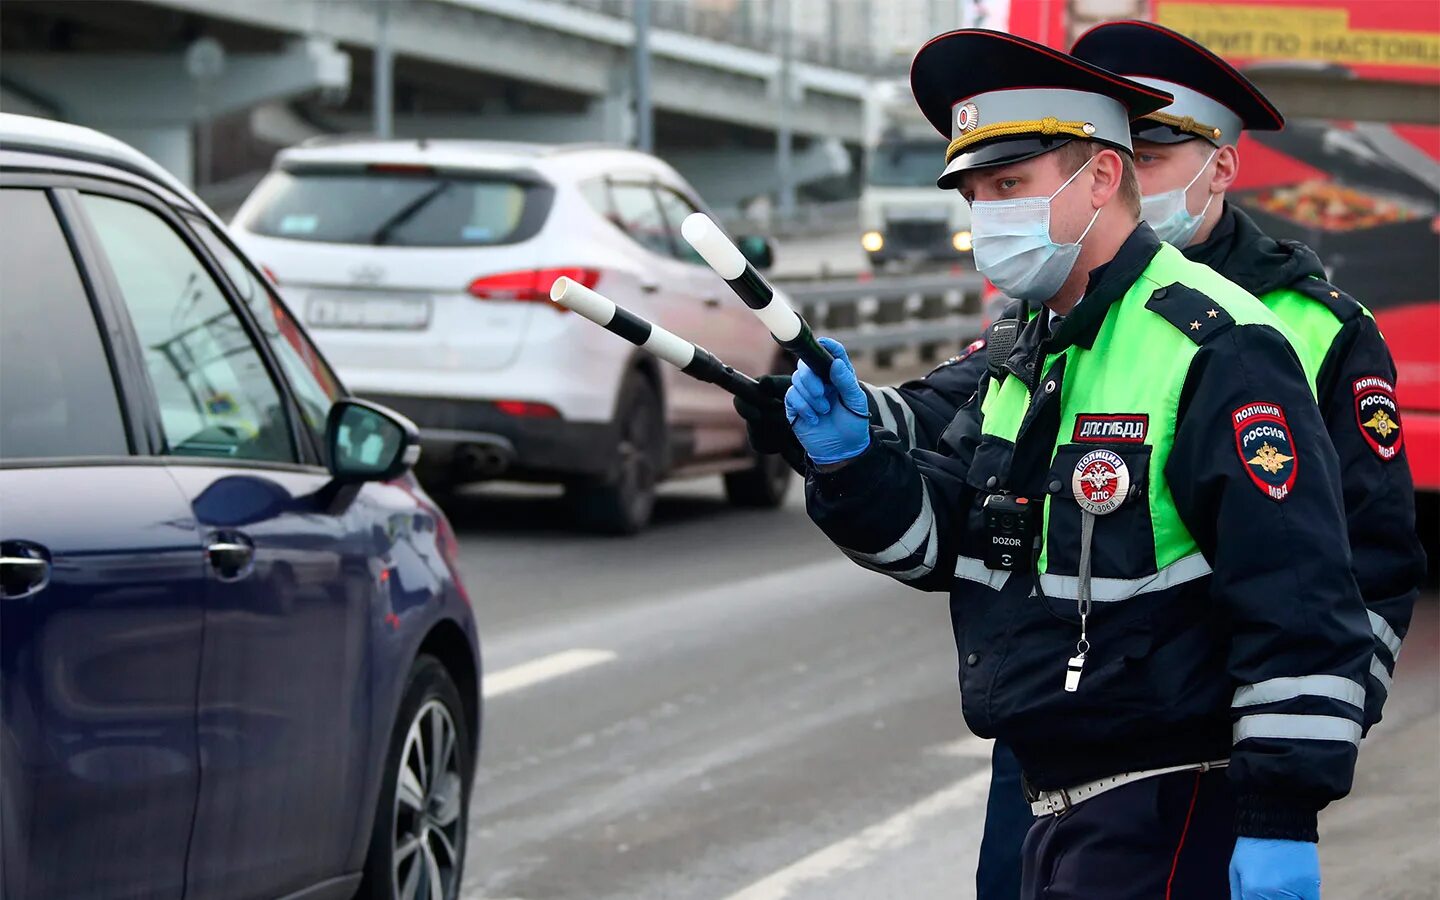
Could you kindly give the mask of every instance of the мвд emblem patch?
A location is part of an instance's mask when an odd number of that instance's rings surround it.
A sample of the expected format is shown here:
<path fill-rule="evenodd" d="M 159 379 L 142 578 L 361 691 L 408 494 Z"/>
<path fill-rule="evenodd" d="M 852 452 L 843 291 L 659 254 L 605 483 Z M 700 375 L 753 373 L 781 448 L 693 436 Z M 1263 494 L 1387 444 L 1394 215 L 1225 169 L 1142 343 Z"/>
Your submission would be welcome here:
<path fill-rule="evenodd" d="M 1238 454 L 1245 469 L 1258 489 L 1273 500 L 1282 501 L 1286 499 L 1293 486 L 1298 468 L 1298 454 L 1288 428 L 1283 408 L 1276 404 L 1266 403 L 1252 403 L 1235 410 L 1232 416 Z"/>
<path fill-rule="evenodd" d="M 1393 384 L 1388 380 L 1378 376 L 1365 376 L 1355 380 L 1352 385 L 1355 401 L 1355 411 L 1360 432 L 1368 444 L 1380 459 L 1388 461 L 1398 456 L 1403 446 L 1404 438 Z"/>

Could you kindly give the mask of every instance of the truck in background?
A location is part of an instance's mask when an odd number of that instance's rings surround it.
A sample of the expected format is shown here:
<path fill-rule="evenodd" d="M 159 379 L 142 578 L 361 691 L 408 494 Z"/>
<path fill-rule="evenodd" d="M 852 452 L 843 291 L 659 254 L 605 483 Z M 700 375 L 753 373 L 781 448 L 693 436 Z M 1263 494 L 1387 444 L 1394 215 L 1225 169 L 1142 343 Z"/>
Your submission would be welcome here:
<path fill-rule="evenodd" d="M 873 269 L 904 266 L 915 268 L 950 265 L 970 259 L 971 243 L 969 208 L 957 191 L 939 191 L 934 184 L 943 167 L 945 142 L 921 114 L 905 80 L 878 82 L 867 97 L 865 111 L 864 179 L 860 197 L 860 240 Z"/>

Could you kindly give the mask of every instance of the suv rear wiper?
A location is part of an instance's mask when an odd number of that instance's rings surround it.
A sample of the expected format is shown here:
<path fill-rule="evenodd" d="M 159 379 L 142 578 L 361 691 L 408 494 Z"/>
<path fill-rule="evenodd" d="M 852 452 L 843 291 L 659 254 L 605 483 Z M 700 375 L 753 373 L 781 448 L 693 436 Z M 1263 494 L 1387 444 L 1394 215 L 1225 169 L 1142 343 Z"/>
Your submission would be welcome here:
<path fill-rule="evenodd" d="M 382 223 L 373 233 L 369 242 L 375 245 L 385 244 L 392 231 L 410 220 L 422 209 L 454 185 L 452 180 L 445 180 L 431 188 L 403 207 Z"/>

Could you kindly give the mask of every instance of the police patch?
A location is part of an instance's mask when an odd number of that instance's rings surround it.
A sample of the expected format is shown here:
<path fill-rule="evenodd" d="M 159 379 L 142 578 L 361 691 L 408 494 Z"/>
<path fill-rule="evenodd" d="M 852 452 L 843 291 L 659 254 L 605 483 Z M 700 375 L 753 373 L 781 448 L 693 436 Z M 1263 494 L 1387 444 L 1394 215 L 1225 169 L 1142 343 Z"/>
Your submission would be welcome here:
<path fill-rule="evenodd" d="M 1089 443 L 1143 443 L 1148 431 L 1148 414 L 1081 414 L 1077 416 L 1072 437 L 1072 442 Z"/>
<path fill-rule="evenodd" d="M 1401 451 L 1404 439 L 1393 384 L 1386 379 L 1376 376 L 1366 376 L 1355 380 L 1352 386 L 1354 392 L 1356 417 L 1361 434 L 1379 458 L 1386 461 L 1394 459 Z"/>
<path fill-rule="evenodd" d="M 1282 407 L 1269 403 L 1251 403 L 1232 412 L 1232 422 L 1235 432 L 1237 451 L 1247 473 L 1260 491 L 1275 501 L 1284 501 L 1292 489 L 1298 468 L 1297 454 Z"/>
<path fill-rule="evenodd" d="M 1128 493 L 1130 482 L 1128 467 L 1119 455 L 1110 450 L 1098 449 L 1086 454 L 1079 459 L 1072 475 L 1072 491 L 1075 499 L 1082 509 L 1096 515 L 1103 515 L 1114 511 L 1123 503 Z"/>

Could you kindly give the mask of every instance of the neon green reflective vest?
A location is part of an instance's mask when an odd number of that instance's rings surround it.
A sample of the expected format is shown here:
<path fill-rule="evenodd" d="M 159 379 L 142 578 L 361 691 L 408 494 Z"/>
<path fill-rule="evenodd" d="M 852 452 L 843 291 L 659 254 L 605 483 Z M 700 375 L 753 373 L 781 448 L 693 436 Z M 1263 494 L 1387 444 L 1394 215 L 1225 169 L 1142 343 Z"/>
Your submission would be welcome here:
<path fill-rule="evenodd" d="M 1065 357 L 1061 390 L 1060 423 L 1051 457 L 1055 477 L 1044 500 L 1044 535 L 1038 570 L 1047 591 L 1072 597 L 1076 571 L 1052 571 L 1049 537 L 1057 503 L 1073 504 L 1068 466 L 1096 445 L 1071 443 L 1078 414 L 1129 414 L 1149 417 L 1143 443 L 1124 449 L 1132 483 L 1132 503 L 1146 502 L 1153 539 L 1154 568 L 1122 579 L 1095 578 L 1095 599 L 1105 599 L 1108 592 L 1119 592 L 1110 600 L 1142 590 L 1155 590 L 1208 573 L 1209 567 L 1178 512 L 1164 473 L 1174 442 L 1181 391 L 1200 344 L 1146 304 L 1157 291 L 1177 283 L 1200 291 L 1239 325 L 1268 325 L 1278 330 L 1293 346 L 1308 348 L 1299 354 L 1312 388 L 1325 353 L 1301 342 L 1277 315 L 1244 290 L 1204 265 L 1187 260 L 1178 249 L 1163 243 L 1153 259 L 1122 298 L 1110 307 L 1090 349 L 1073 345 L 1044 358 L 1036 384 L 1039 391 L 1056 382 L 1050 376 L 1061 357 Z M 1021 377 L 991 378 L 982 402 L 981 434 L 1014 444 L 1032 394 Z M 1104 526 L 1098 526 L 1095 540 L 1105 540 Z M 1121 539 L 1138 539 L 1129 529 Z"/>
<path fill-rule="evenodd" d="M 1319 389 L 1317 379 L 1322 365 L 1345 322 L 1335 310 L 1291 286 L 1260 295 L 1259 299 L 1289 327 L 1294 336 L 1292 343 L 1307 373 L 1311 377 L 1312 391 Z M 1357 303 L 1362 314 L 1374 318 L 1369 310 Z M 1332 295 L 1338 302 L 1341 295 L 1336 290 Z M 1317 287 L 1323 283 L 1313 278 Z"/>

